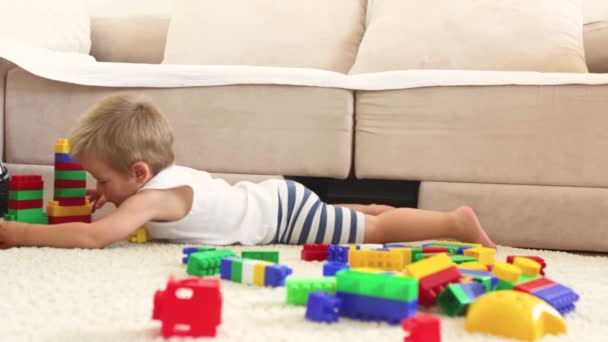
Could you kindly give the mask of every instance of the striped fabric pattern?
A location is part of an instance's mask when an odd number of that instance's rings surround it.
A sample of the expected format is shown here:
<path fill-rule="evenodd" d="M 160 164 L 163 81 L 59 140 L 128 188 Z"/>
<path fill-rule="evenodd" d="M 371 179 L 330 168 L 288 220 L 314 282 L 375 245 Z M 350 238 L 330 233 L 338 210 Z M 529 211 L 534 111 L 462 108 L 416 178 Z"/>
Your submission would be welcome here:
<path fill-rule="evenodd" d="M 279 186 L 278 200 L 279 204 L 277 219 L 277 230 L 273 242 L 278 243 L 290 244 L 323 243 L 339 244 L 363 242 L 364 232 L 364 215 L 352 209 L 330 205 L 323 203 L 317 195 L 303 185 L 293 181 L 287 180 Z"/>

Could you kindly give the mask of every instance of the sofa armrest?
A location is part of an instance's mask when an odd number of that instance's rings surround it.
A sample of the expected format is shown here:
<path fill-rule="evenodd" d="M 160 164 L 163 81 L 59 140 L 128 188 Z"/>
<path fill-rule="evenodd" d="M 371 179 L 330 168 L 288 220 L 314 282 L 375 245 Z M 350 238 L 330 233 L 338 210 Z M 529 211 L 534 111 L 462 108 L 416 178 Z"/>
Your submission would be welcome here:
<path fill-rule="evenodd" d="M 4 124 L 5 120 L 4 118 L 6 87 L 6 82 L 8 71 L 15 67 L 14 64 L 4 59 L 0 58 L 0 161 L 5 161 L 4 146 Z"/>
<path fill-rule="evenodd" d="M 600 22 L 597 22 L 585 25 L 584 36 L 585 53 L 588 67 L 590 72 L 599 73 L 608 73 L 608 21 L 604 21 Z"/>
<path fill-rule="evenodd" d="M 162 62 L 170 17 L 158 17 L 142 16 L 140 17 L 95 17 L 91 18 L 91 38 L 92 42 L 91 51 L 91 55 L 99 61 L 106 62 L 142 63 L 157 64 Z"/>

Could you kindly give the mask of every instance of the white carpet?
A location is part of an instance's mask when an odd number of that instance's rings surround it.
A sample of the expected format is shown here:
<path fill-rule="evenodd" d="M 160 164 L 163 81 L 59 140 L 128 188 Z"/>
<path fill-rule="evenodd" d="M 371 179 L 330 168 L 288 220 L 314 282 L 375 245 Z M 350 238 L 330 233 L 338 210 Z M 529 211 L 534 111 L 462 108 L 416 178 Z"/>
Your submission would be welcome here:
<path fill-rule="evenodd" d="M 185 267 L 181 263 L 181 245 L 150 243 L 142 245 L 132 245 L 124 243 L 104 250 L 68 250 L 44 248 L 23 248 L 0 251 L 0 341 L 107 341 L 160 340 L 160 323 L 151 320 L 152 305 L 154 290 L 164 288 L 168 275 L 185 276 Z M 367 323 L 341 318 L 338 323 L 331 325 L 308 322 L 304 318 L 304 307 L 286 306 L 285 301 L 285 288 L 259 288 L 223 281 L 223 322 L 218 331 L 217 341 L 402 341 L 405 334 L 399 326 L 391 326 L 384 323 Z M 547 336 L 543 341 L 606 341 L 608 337 L 608 258 L 579 256 L 559 252 L 537 251 L 498 247 L 498 259 L 503 260 L 508 254 L 530 254 L 542 256 L 547 262 L 547 277 L 571 287 L 582 296 L 575 311 L 567 315 L 568 334 L 560 337 Z M 291 265 L 296 276 L 320 276 L 323 270 L 320 262 L 307 263 L 299 260 L 300 246 L 264 246 L 245 249 L 279 250 L 282 264 Z M 441 317 L 443 341 L 502 341 L 503 339 L 478 334 L 472 335 L 464 332 L 464 318 Z M 233 247 L 238 253 L 244 247 Z"/>

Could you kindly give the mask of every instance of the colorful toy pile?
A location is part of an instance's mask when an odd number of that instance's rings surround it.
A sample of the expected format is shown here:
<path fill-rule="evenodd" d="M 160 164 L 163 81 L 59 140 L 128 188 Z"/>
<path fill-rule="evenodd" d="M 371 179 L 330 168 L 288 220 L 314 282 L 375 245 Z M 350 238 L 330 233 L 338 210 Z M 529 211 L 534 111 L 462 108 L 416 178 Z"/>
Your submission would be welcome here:
<path fill-rule="evenodd" d="M 332 323 L 337 322 L 341 316 L 353 319 L 381 321 L 402 326 L 408 333 L 404 340 L 410 342 L 422 341 L 431 342 L 440 341 L 439 317 L 419 312 L 419 307 L 437 306 L 447 316 L 466 316 L 465 329 L 470 332 L 482 332 L 526 340 L 535 340 L 547 334 L 561 334 L 567 332 L 563 315 L 573 310 L 579 297 L 572 289 L 544 277 L 546 264 L 542 258 L 531 256 L 509 256 L 506 262 L 495 262 L 496 250 L 479 245 L 446 241 L 435 241 L 418 248 L 394 243 L 373 249 L 356 245 L 304 245 L 300 258 L 307 261 L 324 260 L 323 276 L 303 278 L 293 276 L 291 268 L 278 264 L 278 251 L 244 251 L 240 257 L 230 250 L 205 247 L 190 247 L 183 250 L 189 275 L 208 276 L 220 273 L 221 279 L 257 286 L 286 286 L 286 304 L 306 306 L 304 317 L 310 321 Z M 219 309 L 201 305 L 192 316 L 207 314 L 213 309 L 213 315 L 219 315 Z M 204 334 L 193 330 L 186 336 L 215 336 L 215 326 Z M 172 325 L 171 318 L 163 317 L 163 337 L 173 336 L 164 324 Z M 182 317 L 179 323 L 192 326 L 197 324 Z"/>

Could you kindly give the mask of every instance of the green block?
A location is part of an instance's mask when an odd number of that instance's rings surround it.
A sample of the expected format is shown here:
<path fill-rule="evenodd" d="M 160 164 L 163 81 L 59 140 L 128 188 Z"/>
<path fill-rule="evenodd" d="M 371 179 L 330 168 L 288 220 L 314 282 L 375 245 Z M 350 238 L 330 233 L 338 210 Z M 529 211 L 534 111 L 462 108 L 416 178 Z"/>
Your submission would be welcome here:
<path fill-rule="evenodd" d="M 202 276 L 206 276 L 218 274 L 220 273 L 221 258 L 237 255 L 234 252 L 228 249 L 218 249 L 220 250 L 208 251 L 201 251 L 193 253 L 189 256 L 186 271 L 188 275 Z"/>
<path fill-rule="evenodd" d="M 13 190 L 8 191 L 8 196 L 9 200 L 34 200 L 43 199 L 43 190 L 21 190 L 17 191 Z"/>
<path fill-rule="evenodd" d="M 242 266 L 243 260 L 241 259 L 236 259 L 232 261 L 231 277 L 231 281 L 235 282 L 242 283 Z"/>
<path fill-rule="evenodd" d="M 336 293 L 336 277 L 304 278 L 286 277 L 286 303 L 293 305 L 306 305 L 309 293 L 319 291 L 330 293 Z"/>
<path fill-rule="evenodd" d="M 9 209 L 7 215 L 5 216 L 5 220 L 10 221 L 22 222 L 26 223 L 39 224 L 48 224 L 48 218 L 41 208 L 34 208 L 32 209 L 21 209 L 17 210 L 13 209 Z"/>
<path fill-rule="evenodd" d="M 437 303 L 443 313 L 449 316 L 454 316 L 463 315 L 467 307 L 472 301 L 459 284 L 449 284 L 440 294 L 437 299 Z"/>
<path fill-rule="evenodd" d="M 518 280 L 514 282 L 511 282 L 499 279 L 496 287 L 495 290 L 511 290 L 517 285 L 531 281 L 542 277 L 540 275 L 534 276 L 530 276 L 524 275 L 522 274 Z"/>
<path fill-rule="evenodd" d="M 57 180 L 86 180 L 86 176 L 87 172 L 85 171 L 55 171 L 54 176 L 56 181 Z"/>
<path fill-rule="evenodd" d="M 409 302 L 418 298 L 418 279 L 411 277 L 395 276 L 390 274 L 374 273 L 368 273 L 350 270 L 341 270 L 336 274 L 337 284 L 337 291 L 366 296 Z"/>
<path fill-rule="evenodd" d="M 270 262 L 277 264 L 279 263 L 279 252 L 277 251 L 242 251 L 241 253 L 241 257 L 245 259 L 252 259 L 265 261 Z"/>
<path fill-rule="evenodd" d="M 55 188 L 54 191 L 54 197 L 63 198 L 85 197 L 86 195 L 86 189 L 84 188 Z"/>
<path fill-rule="evenodd" d="M 470 256 L 460 255 L 452 255 L 454 256 L 450 256 L 450 258 L 454 263 L 459 264 L 466 262 L 469 262 L 478 261 L 478 259 L 474 257 Z"/>

